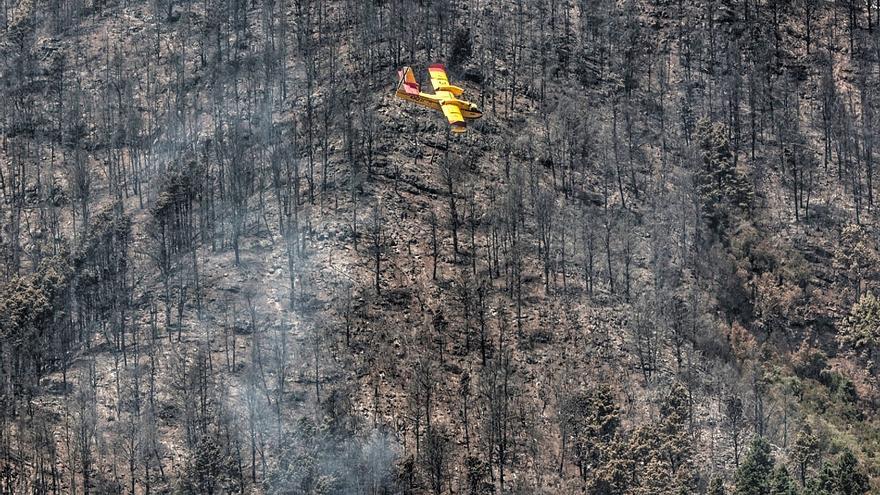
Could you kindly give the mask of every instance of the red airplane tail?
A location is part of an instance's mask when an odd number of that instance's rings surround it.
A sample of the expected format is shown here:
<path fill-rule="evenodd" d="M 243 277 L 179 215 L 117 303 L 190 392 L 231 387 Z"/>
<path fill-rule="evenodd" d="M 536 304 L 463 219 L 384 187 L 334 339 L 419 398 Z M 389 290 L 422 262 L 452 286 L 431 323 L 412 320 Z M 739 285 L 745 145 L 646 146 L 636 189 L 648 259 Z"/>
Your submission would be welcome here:
<path fill-rule="evenodd" d="M 408 94 L 417 95 L 420 91 L 420 86 L 416 80 L 413 72 L 410 67 L 405 67 L 398 71 L 399 81 L 397 91 L 400 92 L 404 92 Z"/>

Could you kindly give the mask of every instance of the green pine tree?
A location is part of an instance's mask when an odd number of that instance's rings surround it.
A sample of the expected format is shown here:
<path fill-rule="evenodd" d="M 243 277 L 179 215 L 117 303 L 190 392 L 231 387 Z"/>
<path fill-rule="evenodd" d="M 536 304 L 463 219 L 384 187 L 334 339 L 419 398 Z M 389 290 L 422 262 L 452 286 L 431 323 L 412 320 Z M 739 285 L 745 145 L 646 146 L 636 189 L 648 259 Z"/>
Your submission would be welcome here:
<path fill-rule="evenodd" d="M 696 174 L 698 190 L 702 201 L 703 214 L 712 230 L 720 234 L 724 232 L 733 213 L 748 209 L 752 196 L 751 184 L 736 170 L 730 146 L 727 128 L 721 123 L 703 119 L 698 122 L 697 131 L 703 166 Z"/>
<path fill-rule="evenodd" d="M 707 495 L 725 495 L 726 493 L 723 481 L 720 477 L 713 477 L 710 482 L 707 491 Z"/>
<path fill-rule="evenodd" d="M 856 495 L 860 495 L 868 492 L 870 488 L 868 477 L 861 470 L 854 454 L 847 449 L 838 459 L 834 466 L 833 471 L 835 475 L 835 488 L 839 494 Z"/>
<path fill-rule="evenodd" d="M 857 303 L 853 305 L 850 316 L 847 317 L 839 332 L 838 338 L 841 343 L 849 345 L 856 349 L 864 352 L 870 360 L 880 347 L 880 301 L 872 292 L 865 292 Z"/>
<path fill-rule="evenodd" d="M 834 480 L 834 475 L 832 466 L 826 462 L 823 465 L 821 470 L 808 483 L 804 491 L 804 495 L 835 495 Z"/>
<path fill-rule="evenodd" d="M 682 491 L 686 493 L 694 493 L 697 482 L 693 456 L 694 452 L 693 442 L 689 429 L 689 407 L 687 390 L 679 384 L 674 384 L 660 405 L 659 416 L 655 422 L 638 428 L 629 439 L 627 459 L 634 467 L 633 484 L 626 492 L 639 495 L 676 494 Z"/>
<path fill-rule="evenodd" d="M 583 480 L 587 482 L 591 469 L 600 469 L 604 463 L 603 454 L 607 447 L 620 423 L 619 413 L 610 390 L 606 387 L 599 387 L 594 389 L 578 391 L 573 393 L 562 401 L 560 415 L 560 425 L 571 440 L 570 454 L 578 467 Z"/>
<path fill-rule="evenodd" d="M 819 448 L 820 446 L 818 438 L 813 434 L 809 424 L 805 424 L 802 430 L 799 432 L 791 452 L 791 459 L 795 462 L 802 487 L 806 485 L 806 480 L 807 472 L 811 465 L 814 464 L 819 457 Z"/>
<path fill-rule="evenodd" d="M 785 466 L 780 464 L 773 472 L 769 481 L 769 495 L 798 495 L 799 491 L 796 485 Z"/>
<path fill-rule="evenodd" d="M 826 462 L 815 477 L 811 479 L 803 495 L 862 495 L 868 493 L 870 487 L 868 478 L 862 471 L 855 456 L 848 450 L 839 456 L 836 462 L 832 463 Z"/>
<path fill-rule="evenodd" d="M 770 450 L 770 445 L 763 437 L 757 436 L 753 441 L 746 457 L 736 473 L 734 494 L 739 495 L 769 495 L 770 478 L 774 465 L 774 460 Z"/>

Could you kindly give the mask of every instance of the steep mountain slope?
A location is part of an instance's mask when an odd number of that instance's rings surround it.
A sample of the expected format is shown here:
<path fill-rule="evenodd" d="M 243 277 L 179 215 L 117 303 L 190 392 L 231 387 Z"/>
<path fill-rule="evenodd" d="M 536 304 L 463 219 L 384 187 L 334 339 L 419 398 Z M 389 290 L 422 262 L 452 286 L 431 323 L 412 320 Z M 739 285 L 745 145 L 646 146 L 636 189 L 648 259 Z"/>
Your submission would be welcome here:
<path fill-rule="evenodd" d="M 720 493 L 789 485 L 806 493 L 866 493 L 880 481 L 877 405 L 878 281 L 873 175 L 879 36 L 877 6 L 810 2 L 464 2 L 206 1 L 201 3 L 21 2 L 2 10 L 2 230 L 0 487 L 8 493 Z M 393 99 L 396 67 L 412 64 L 422 78 L 433 61 L 446 62 L 450 75 L 485 112 L 464 136 L 451 135 L 441 115 Z"/>

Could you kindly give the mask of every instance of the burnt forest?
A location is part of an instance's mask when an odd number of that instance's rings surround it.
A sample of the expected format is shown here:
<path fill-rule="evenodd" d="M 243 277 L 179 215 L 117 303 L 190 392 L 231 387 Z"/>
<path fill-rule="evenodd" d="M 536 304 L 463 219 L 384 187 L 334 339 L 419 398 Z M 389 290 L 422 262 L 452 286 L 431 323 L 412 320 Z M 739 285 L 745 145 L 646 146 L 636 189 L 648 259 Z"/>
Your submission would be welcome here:
<path fill-rule="evenodd" d="M 880 0 L 0 0 L 0 494 L 607 495 L 880 495 L 880 191 L 873 191 L 880 162 Z"/>

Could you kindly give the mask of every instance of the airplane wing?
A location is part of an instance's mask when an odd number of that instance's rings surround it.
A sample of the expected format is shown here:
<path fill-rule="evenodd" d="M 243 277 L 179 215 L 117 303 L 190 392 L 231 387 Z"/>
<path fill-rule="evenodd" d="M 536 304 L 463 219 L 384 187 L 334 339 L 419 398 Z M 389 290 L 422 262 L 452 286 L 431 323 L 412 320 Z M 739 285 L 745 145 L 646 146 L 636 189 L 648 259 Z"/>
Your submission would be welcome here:
<path fill-rule="evenodd" d="M 441 108 L 449 123 L 452 127 L 452 132 L 464 132 L 466 129 L 465 121 L 458 106 L 451 104 L 442 104 Z"/>
<path fill-rule="evenodd" d="M 450 85 L 447 76 L 444 66 L 440 64 L 434 64 L 429 67 L 429 72 L 432 85 L 435 91 L 435 95 L 441 98 L 441 102 L 444 100 L 454 100 L 456 96 L 462 94 L 463 90 L 458 87 Z M 460 109 L 457 105 L 449 103 L 441 103 L 441 108 L 449 123 L 453 132 L 459 133 L 466 131 L 466 124 Z"/>
<path fill-rule="evenodd" d="M 449 86 L 448 78 L 444 66 L 440 64 L 434 64 L 429 67 L 429 72 L 432 85 L 435 91 L 442 90 L 440 89 L 444 87 Z"/>
<path fill-rule="evenodd" d="M 450 85 L 444 65 L 439 64 L 435 64 L 430 66 L 429 67 L 429 71 L 431 82 L 435 92 L 442 91 L 446 91 L 455 96 L 459 96 L 463 93 L 462 89 L 456 86 Z"/>

